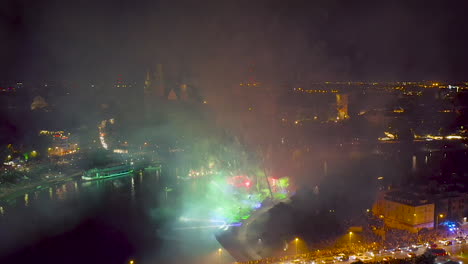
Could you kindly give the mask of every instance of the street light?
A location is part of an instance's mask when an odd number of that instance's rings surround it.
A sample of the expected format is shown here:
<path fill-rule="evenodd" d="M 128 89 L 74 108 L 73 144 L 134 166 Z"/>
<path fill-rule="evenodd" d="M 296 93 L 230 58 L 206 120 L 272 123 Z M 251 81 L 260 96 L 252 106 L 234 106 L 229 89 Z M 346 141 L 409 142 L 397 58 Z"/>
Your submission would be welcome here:
<path fill-rule="evenodd" d="M 295 240 L 295 255 L 299 254 L 298 253 L 298 249 L 297 248 L 298 244 L 297 246 L 299 240 L 300 239 L 296 237 Z"/>
<path fill-rule="evenodd" d="M 218 251 L 218 263 L 221 263 L 221 260 L 222 248 L 219 248 Z"/>
<path fill-rule="evenodd" d="M 438 228 L 439 222 L 439 218 L 443 218 L 445 216 L 443 214 L 439 214 L 438 216 L 437 214 L 436 221 L 436 231 Z"/>

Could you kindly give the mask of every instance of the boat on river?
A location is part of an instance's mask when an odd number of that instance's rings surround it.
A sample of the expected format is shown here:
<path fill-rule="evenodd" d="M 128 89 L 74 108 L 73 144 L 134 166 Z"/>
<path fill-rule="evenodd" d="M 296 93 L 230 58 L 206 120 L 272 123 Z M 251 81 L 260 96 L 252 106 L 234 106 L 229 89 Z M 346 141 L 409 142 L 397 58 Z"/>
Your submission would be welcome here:
<path fill-rule="evenodd" d="M 83 174 L 81 178 L 84 180 L 95 180 L 104 179 L 122 176 L 127 175 L 133 173 L 134 169 L 134 167 L 130 165 L 119 165 L 117 166 L 110 167 L 99 169 L 97 168 L 91 169 L 87 171 Z"/>

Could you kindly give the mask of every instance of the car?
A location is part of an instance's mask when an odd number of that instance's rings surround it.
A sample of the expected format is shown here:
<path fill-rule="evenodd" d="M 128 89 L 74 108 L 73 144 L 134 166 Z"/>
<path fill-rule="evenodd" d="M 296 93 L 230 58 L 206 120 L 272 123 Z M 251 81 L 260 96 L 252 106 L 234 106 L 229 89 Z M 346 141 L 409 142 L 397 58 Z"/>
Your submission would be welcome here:
<path fill-rule="evenodd" d="M 348 261 L 349 259 L 349 258 L 346 254 L 342 253 L 338 254 L 336 257 L 335 255 L 335 260 L 340 261 Z"/>
<path fill-rule="evenodd" d="M 318 259 L 317 258 L 316 263 L 321 264 L 331 264 L 336 262 L 334 258 L 332 257 L 327 257 L 325 258 Z"/>
<path fill-rule="evenodd" d="M 435 242 L 429 241 L 425 243 L 425 245 L 426 247 L 430 247 L 435 244 Z"/>
<path fill-rule="evenodd" d="M 411 247 L 400 247 L 401 251 L 404 252 L 410 252 L 411 251 Z"/>
<path fill-rule="evenodd" d="M 411 248 L 410 246 L 407 250 L 407 252 L 417 252 L 419 249 L 416 247 L 411 246 Z"/>
<path fill-rule="evenodd" d="M 434 256 L 438 257 L 436 256 L 447 256 L 448 254 L 445 249 L 439 248 L 430 248 L 432 249 L 427 249 L 425 253 L 425 254 Z"/>
<path fill-rule="evenodd" d="M 391 252 L 395 250 L 392 248 L 385 248 L 384 251 L 385 252 L 391 253 Z"/>
<path fill-rule="evenodd" d="M 355 255 L 350 256 L 350 259 L 355 260 L 361 259 L 362 256 L 363 258 L 364 254 L 360 253 L 356 253 Z"/>
<path fill-rule="evenodd" d="M 440 242 L 445 246 L 449 246 L 453 244 L 451 240 L 445 240 Z"/>
<path fill-rule="evenodd" d="M 361 257 L 356 260 L 359 260 L 363 262 L 370 261 L 374 260 L 373 259 L 373 258 L 366 256 L 361 256 Z"/>
<path fill-rule="evenodd" d="M 435 258 L 434 261 L 435 264 L 452 264 L 451 259 L 446 256 L 439 256 Z M 458 263 L 460 262 L 456 262 L 454 263 Z"/>
<path fill-rule="evenodd" d="M 383 256 L 383 261 L 390 261 L 396 259 L 394 257 L 390 256 L 385 256 L 384 258 Z"/>

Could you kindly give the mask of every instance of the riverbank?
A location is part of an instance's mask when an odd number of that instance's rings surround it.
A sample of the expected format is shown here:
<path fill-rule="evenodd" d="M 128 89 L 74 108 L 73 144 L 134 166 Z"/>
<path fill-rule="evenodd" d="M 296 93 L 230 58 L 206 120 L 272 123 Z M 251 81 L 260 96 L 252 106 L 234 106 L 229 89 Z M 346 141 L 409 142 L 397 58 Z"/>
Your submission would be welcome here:
<path fill-rule="evenodd" d="M 28 192 L 45 188 L 58 184 L 62 184 L 82 175 L 82 171 L 78 171 L 68 175 L 56 178 L 49 179 L 45 179 L 38 181 L 28 183 L 24 184 L 20 184 L 13 186 L 4 188 L 0 188 L 0 200 L 8 200 L 22 195 Z"/>

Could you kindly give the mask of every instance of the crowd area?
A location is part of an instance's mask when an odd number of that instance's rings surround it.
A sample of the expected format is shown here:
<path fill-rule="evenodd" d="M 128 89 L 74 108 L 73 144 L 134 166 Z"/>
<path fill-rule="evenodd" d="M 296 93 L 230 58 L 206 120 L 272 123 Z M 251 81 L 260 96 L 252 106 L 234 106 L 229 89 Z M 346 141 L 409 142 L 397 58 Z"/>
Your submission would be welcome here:
<path fill-rule="evenodd" d="M 354 254 L 358 252 L 366 252 L 373 249 L 372 245 L 364 245 L 351 245 L 345 248 L 334 248 L 311 251 L 310 252 L 294 255 L 290 255 L 286 256 L 265 258 L 264 259 L 248 261 L 246 262 L 242 262 L 242 264 L 264 264 L 285 262 L 289 261 L 298 260 L 302 263 L 305 262 L 311 262 L 316 259 L 337 256 L 340 254 L 343 254 L 349 256 Z"/>
<path fill-rule="evenodd" d="M 394 229 L 386 228 L 375 219 L 369 218 L 364 224 L 361 232 L 355 234 L 357 239 L 351 240 L 344 239 L 336 240 L 332 244 L 330 240 L 320 245 L 311 245 L 308 247 L 316 250 L 309 250 L 306 253 L 282 256 L 271 257 L 258 260 L 247 261 L 241 263 L 250 264 L 263 264 L 287 262 L 296 263 L 311 263 L 317 259 L 334 258 L 340 255 L 351 256 L 360 253 L 370 252 L 374 250 L 392 249 L 399 247 L 406 247 L 414 245 L 437 241 L 451 235 L 446 229 L 442 228 L 435 230 L 422 230 L 417 233 L 411 233 L 407 231 Z M 394 263 L 406 263 L 407 261 L 399 259 Z M 417 263 L 425 263 L 425 258 Z M 350 231 L 349 236 L 354 235 Z M 391 260 L 386 261 L 391 263 Z"/>
<path fill-rule="evenodd" d="M 372 262 L 367 262 L 365 263 L 395 264 L 434 264 L 434 257 L 426 255 L 422 255 L 414 258 L 396 259 L 390 259 L 386 261 Z M 251 261 L 241 263 L 246 264 L 270 264 L 279 263 L 286 262 L 284 263 L 295 261 L 291 263 L 312 263 L 313 258 L 303 257 L 296 256 L 295 258 L 288 257 L 274 258 Z M 359 261 L 353 262 L 362 264 L 363 262 Z"/>

